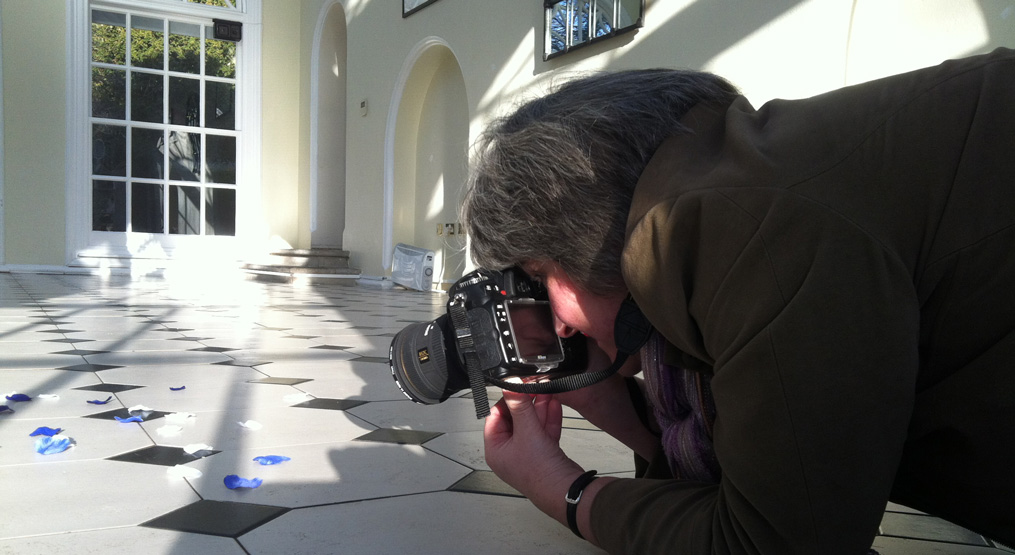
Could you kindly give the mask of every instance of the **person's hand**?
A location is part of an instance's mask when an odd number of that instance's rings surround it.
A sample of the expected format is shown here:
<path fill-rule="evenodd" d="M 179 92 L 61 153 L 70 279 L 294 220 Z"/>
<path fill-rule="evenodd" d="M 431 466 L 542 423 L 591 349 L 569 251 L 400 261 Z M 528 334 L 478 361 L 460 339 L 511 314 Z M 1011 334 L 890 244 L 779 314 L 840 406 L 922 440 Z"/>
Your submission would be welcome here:
<path fill-rule="evenodd" d="M 530 395 L 504 391 L 504 396 L 491 410 L 491 414 L 487 417 L 484 433 L 487 463 L 500 478 L 523 494 L 539 509 L 567 527 L 565 495 L 571 485 L 584 471 L 579 465 L 567 457 L 558 444 L 561 436 L 563 412 L 560 402 L 549 395 Z M 589 526 L 591 506 L 598 490 L 616 478 L 606 477 L 591 482 L 582 495 L 584 505 L 579 505 L 577 516 L 578 526 L 587 540 L 596 545 L 595 533 Z"/>
<path fill-rule="evenodd" d="M 500 478 L 540 506 L 538 498 L 542 492 L 555 491 L 563 483 L 564 492 L 572 480 L 583 470 L 563 452 L 559 445 L 562 426 L 563 410 L 559 401 L 548 395 L 531 395 L 504 391 L 502 399 L 494 406 L 486 420 L 484 434 L 487 464 Z"/>

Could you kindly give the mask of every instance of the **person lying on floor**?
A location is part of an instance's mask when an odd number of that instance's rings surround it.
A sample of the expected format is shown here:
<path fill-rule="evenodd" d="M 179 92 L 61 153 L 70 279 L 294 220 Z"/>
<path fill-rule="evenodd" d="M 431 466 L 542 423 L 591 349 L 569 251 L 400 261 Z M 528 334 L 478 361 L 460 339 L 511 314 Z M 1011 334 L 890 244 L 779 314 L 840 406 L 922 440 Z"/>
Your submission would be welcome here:
<path fill-rule="evenodd" d="M 612 358 L 614 318 L 622 301 L 630 294 L 656 331 L 639 356 L 643 387 L 631 389 L 621 376 L 567 394 L 530 396 L 506 391 L 485 422 L 485 451 L 490 469 L 549 515 L 610 553 L 676 553 L 857 554 L 871 547 L 888 500 L 936 515 L 1009 545 L 1015 542 L 1015 258 L 1015 52 L 1000 50 L 799 100 L 774 100 L 756 109 L 726 80 L 706 72 L 636 69 L 584 77 L 523 105 L 487 130 L 462 208 L 475 262 L 486 269 L 519 266 L 547 287 L 558 336 L 584 334 Z M 643 463 L 638 478 L 594 478 L 559 448 L 563 403 L 632 448 Z"/>

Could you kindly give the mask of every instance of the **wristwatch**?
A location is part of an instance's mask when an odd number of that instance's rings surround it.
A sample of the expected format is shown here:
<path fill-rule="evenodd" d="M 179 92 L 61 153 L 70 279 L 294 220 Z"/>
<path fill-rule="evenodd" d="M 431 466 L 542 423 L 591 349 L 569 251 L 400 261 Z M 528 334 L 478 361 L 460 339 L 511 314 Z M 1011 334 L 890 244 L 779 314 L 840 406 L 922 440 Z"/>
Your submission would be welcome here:
<path fill-rule="evenodd" d="M 584 539 L 578 528 L 577 521 L 577 507 L 584 490 L 596 477 L 597 470 L 590 470 L 581 475 L 573 482 L 565 496 L 566 508 L 566 514 L 568 525 L 574 534 L 580 538 Z"/>

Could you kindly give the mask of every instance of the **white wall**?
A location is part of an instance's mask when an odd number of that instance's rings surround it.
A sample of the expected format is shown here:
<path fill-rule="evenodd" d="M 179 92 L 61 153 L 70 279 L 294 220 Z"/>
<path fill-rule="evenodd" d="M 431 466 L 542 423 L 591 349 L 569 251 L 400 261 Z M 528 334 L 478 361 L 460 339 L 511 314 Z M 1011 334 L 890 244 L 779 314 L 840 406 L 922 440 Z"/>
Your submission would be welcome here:
<path fill-rule="evenodd" d="M 521 4 L 496 0 L 441 0 L 405 19 L 396 18 L 387 2 L 348 0 L 350 53 L 350 110 L 359 98 L 370 98 L 371 117 L 350 120 L 347 183 L 349 199 L 345 247 L 352 252 L 353 263 L 367 275 L 386 274 L 383 214 L 393 219 L 393 238 L 427 232 L 419 218 L 402 213 L 397 206 L 385 207 L 383 189 L 377 185 L 385 179 L 384 141 L 386 132 L 411 133 L 420 125 L 389 104 L 398 96 L 406 66 L 413 67 L 414 47 L 431 38 L 447 46 L 461 66 L 469 115 L 469 143 L 475 139 L 492 117 L 506 113 L 520 101 L 541 93 L 554 81 L 587 71 L 647 67 L 685 67 L 714 71 L 734 81 L 756 105 L 775 97 L 800 98 L 881 76 L 938 63 L 944 59 L 985 52 L 1001 45 L 1015 46 L 1015 8 L 1010 0 L 786 0 L 713 2 L 686 0 L 648 0 L 643 29 L 544 62 L 542 58 L 543 15 L 538 3 Z M 395 197 L 421 202 L 411 169 L 422 170 L 413 154 L 394 161 Z M 395 143 L 412 142 L 412 137 L 388 138 Z M 399 118 L 393 126 L 385 116 Z"/>
<path fill-rule="evenodd" d="M 4 262 L 34 265 L 62 264 L 64 260 L 65 175 L 64 169 L 65 119 L 65 3 L 56 1 L 40 3 L 29 0 L 3 0 L 2 6 L 4 154 Z"/>
<path fill-rule="evenodd" d="M 775 97 L 802 97 L 865 80 L 1015 44 L 1015 3 L 1011 0 L 756 0 L 648 0 L 643 29 L 546 61 L 542 59 L 543 15 L 540 3 L 497 0 L 440 0 L 403 20 L 397 3 L 386 0 L 340 0 L 346 21 L 348 53 L 344 101 L 346 118 L 344 235 L 341 244 L 365 275 L 387 275 L 385 256 L 399 239 L 435 240 L 428 217 L 409 209 L 435 189 L 427 157 L 444 158 L 458 149 L 459 118 L 465 120 L 465 142 L 471 144 L 491 118 L 506 113 L 517 103 L 542 92 L 552 82 L 585 71 L 642 67 L 688 67 L 715 71 L 737 83 L 756 105 Z M 62 265 L 68 247 L 64 229 L 67 193 L 64 187 L 67 1 L 3 0 L 0 7 L 5 165 L 3 169 L 3 252 L 6 265 Z M 314 31 L 327 0 L 264 0 L 260 87 L 262 107 L 258 202 L 242 214 L 272 246 L 311 246 L 311 59 Z M 451 175 L 452 162 L 443 163 L 444 200 L 440 217 L 450 219 L 450 181 L 462 182 L 465 174 Z M 448 144 L 416 146 L 420 135 L 444 135 Z M 440 73 L 442 56 L 453 58 L 457 72 Z M 451 119 L 433 118 L 431 112 L 455 106 Z M 358 104 L 366 99 L 370 113 L 361 118 Z"/>

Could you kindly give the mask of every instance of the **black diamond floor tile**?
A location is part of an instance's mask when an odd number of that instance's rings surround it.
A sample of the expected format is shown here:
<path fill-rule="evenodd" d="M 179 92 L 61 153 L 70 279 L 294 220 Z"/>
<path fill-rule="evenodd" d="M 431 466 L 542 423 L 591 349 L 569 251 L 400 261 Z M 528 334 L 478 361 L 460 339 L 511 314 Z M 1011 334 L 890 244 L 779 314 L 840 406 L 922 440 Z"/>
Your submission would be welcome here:
<path fill-rule="evenodd" d="M 95 372 L 117 368 L 121 368 L 123 366 L 111 365 L 106 365 L 85 363 L 76 365 L 58 368 L 61 370 L 68 370 L 86 372 Z"/>
<path fill-rule="evenodd" d="M 53 354 L 72 355 L 77 355 L 82 356 L 108 353 L 111 351 L 98 350 L 76 349 L 68 350 L 51 353 Z"/>
<path fill-rule="evenodd" d="M 358 440 L 402 444 L 417 445 L 421 445 L 430 440 L 440 436 L 442 432 L 431 432 L 415 430 L 406 430 L 381 428 L 354 439 Z"/>
<path fill-rule="evenodd" d="M 193 329 L 189 328 L 165 328 L 161 329 L 156 329 L 152 331 L 167 332 L 179 332 L 194 331 Z"/>
<path fill-rule="evenodd" d="M 370 326 L 353 326 L 348 329 L 369 330 L 380 329 L 384 329 L 380 327 Z"/>
<path fill-rule="evenodd" d="M 94 341 L 90 339 L 68 338 L 62 338 L 60 339 L 43 340 L 44 342 L 63 343 L 73 343 L 87 342 Z"/>
<path fill-rule="evenodd" d="M 319 337 L 319 336 L 296 335 L 289 335 L 285 337 L 287 338 L 298 339 L 313 339 Z"/>
<path fill-rule="evenodd" d="M 213 338 L 207 337 L 178 337 L 176 338 L 170 338 L 167 340 L 174 341 L 191 341 L 195 342 L 204 341 Z"/>
<path fill-rule="evenodd" d="M 234 538 L 238 537 L 288 512 L 288 508 L 242 503 L 206 500 L 202 500 L 140 524 L 146 527 Z"/>
<path fill-rule="evenodd" d="M 116 393 L 141 388 L 145 386 L 109 383 L 104 383 L 102 384 L 98 384 L 87 386 L 77 387 L 79 388 L 72 388 L 76 390 L 93 391 L 97 391 L 111 393 Z"/>
<path fill-rule="evenodd" d="M 54 329 L 56 330 L 38 330 L 37 333 L 62 333 L 60 334 L 78 333 L 85 330 L 73 330 L 67 329 L 69 330 Z"/>
<path fill-rule="evenodd" d="M 214 352 L 219 353 L 233 351 L 237 350 L 237 349 L 221 347 L 200 347 L 202 348 L 188 349 L 188 351 L 207 352 Z"/>
<path fill-rule="evenodd" d="M 523 497 L 519 492 L 510 486 L 490 471 L 474 471 L 448 488 L 451 491 L 486 494 L 501 495 L 517 497 Z"/>
<path fill-rule="evenodd" d="M 318 345 L 310 347 L 312 349 L 336 350 L 345 350 L 351 348 L 347 346 L 323 345 Z"/>
<path fill-rule="evenodd" d="M 202 450 L 189 455 L 183 448 L 158 445 L 155 445 L 107 458 L 106 460 L 168 466 L 181 465 L 219 453 L 217 450 Z"/>
<path fill-rule="evenodd" d="M 341 399 L 323 398 L 316 398 L 291 406 L 293 407 L 332 410 L 347 410 L 361 405 L 366 403 L 366 401 Z"/>
<path fill-rule="evenodd" d="M 270 384 L 275 385 L 295 385 L 306 382 L 312 381 L 311 379 L 274 377 L 269 377 L 256 380 L 250 380 L 246 383 Z"/>
<path fill-rule="evenodd" d="M 113 410 L 84 416 L 87 418 L 114 420 L 116 416 L 125 419 L 134 416 L 141 416 L 145 422 L 161 418 L 169 413 L 161 411 L 129 411 L 125 408 Z"/>
<path fill-rule="evenodd" d="M 211 363 L 213 365 L 218 365 L 240 367 L 253 367 L 272 363 L 270 361 L 264 361 L 252 360 L 248 361 L 244 360 L 229 360 L 226 361 Z"/>

